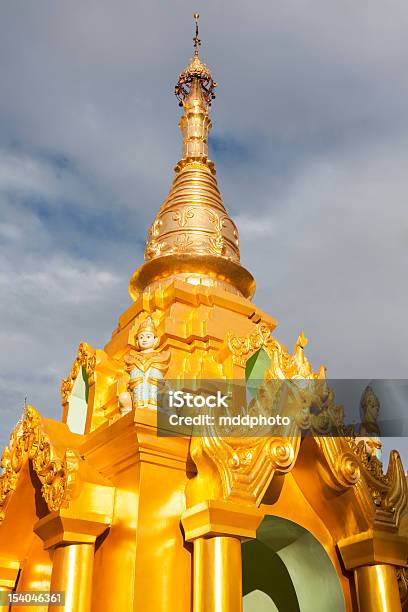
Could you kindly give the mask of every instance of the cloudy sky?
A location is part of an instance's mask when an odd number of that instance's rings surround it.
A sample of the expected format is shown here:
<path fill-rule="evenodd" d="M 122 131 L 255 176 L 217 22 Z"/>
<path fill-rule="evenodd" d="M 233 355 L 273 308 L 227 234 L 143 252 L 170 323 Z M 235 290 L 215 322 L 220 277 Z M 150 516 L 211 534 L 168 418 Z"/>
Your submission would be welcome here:
<path fill-rule="evenodd" d="M 192 12 L 201 11 L 201 53 L 220 85 L 213 109 L 210 147 L 224 201 L 240 229 L 242 262 L 257 276 L 256 304 L 279 319 L 276 336 L 291 348 L 302 328 L 310 340 L 307 352 L 314 366 L 326 363 L 330 377 L 407 378 L 408 148 L 408 4 L 402 0 L 360 0 L 213 1 L 63 0 L 15 0 L 2 3 L 0 11 L 0 310 L 1 321 L 0 388 L 1 412 L 0 441 L 2 446 L 20 414 L 25 397 L 45 415 L 60 418 L 60 379 L 68 373 L 81 339 L 102 348 L 130 300 L 126 287 L 132 271 L 142 263 L 145 233 L 168 190 L 182 146 L 177 126 L 180 110 L 173 95 L 174 82 L 192 55 Z M 408 461 L 405 440 L 396 441 Z"/>

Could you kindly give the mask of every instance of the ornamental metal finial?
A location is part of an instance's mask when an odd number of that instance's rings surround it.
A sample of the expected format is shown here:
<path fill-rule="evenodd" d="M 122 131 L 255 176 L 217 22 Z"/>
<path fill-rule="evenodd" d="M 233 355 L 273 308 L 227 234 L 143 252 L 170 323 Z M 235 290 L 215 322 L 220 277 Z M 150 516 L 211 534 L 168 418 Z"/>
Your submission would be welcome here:
<path fill-rule="evenodd" d="M 193 37 L 194 49 L 194 54 L 197 58 L 199 54 L 199 48 L 201 45 L 201 41 L 199 37 L 199 24 L 198 26 L 199 20 L 199 13 L 195 12 L 193 17 L 194 17 L 196 28 L 195 32 L 195 36 Z"/>
<path fill-rule="evenodd" d="M 193 83 L 198 80 L 205 103 L 210 107 L 212 101 L 215 97 L 215 89 L 217 85 L 213 79 L 210 71 L 204 63 L 199 59 L 199 48 L 201 45 L 201 40 L 199 37 L 199 28 L 198 23 L 199 17 L 199 13 L 194 13 L 195 27 L 195 36 L 193 37 L 194 47 L 194 57 L 189 65 L 179 76 L 178 81 L 175 87 L 175 94 L 179 101 L 179 105 L 182 107 L 191 90 Z"/>

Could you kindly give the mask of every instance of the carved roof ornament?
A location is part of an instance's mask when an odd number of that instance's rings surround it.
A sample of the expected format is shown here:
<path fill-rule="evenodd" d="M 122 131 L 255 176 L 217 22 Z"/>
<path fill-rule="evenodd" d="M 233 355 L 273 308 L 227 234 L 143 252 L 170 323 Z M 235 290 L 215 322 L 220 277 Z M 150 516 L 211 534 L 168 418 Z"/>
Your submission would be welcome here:
<path fill-rule="evenodd" d="M 325 366 L 320 366 L 319 370 L 315 373 L 304 353 L 304 349 L 308 341 L 303 332 L 299 335 L 295 345 L 294 354 L 290 355 L 286 347 L 277 341 L 272 335 L 269 327 L 265 322 L 261 321 L 257 326 L 255 331 L 247 336 L 240 337 L 231 332 L 227 337 L 228 350 L 232 353 L 234 363 L 245 368 L 246 361 L 253 353 L 261 348 L 265 349 L 271 359 L 271 366 L 268 370 L 266 375 L 267 379 L 297 379 L 308 378 L 325 380 Z"/>
<path fill-rule="evenodd" d="M 1 461 L 3 472 L 0 476 L 0 522 L 4 519 L 6 507 L 10 495 L 16 488 L 20 472 L 26 461 L 30 460 L 35 471 L 42 485 L 41 491 L 50 511 L 59 510 L 65 502 L 71 499 L 76 488 L 76 475 L 79 465 L 79 458 L 74 450 L 66 448 L 63 458 L 59 456 L 46 433 L 42 429 L 41 415 L 32 406 L 27 405 L 24 413 L 11 435 L 9 445 L 4 449 Z"/>
<path fill-rule="evenodd" d="M 235 363 L 244 367 L 248 358 L 258 349 L 264 348 L 271 359 L 271 367 L 267 370 L 264 385 L 259 388 L 257 402 L 257 413 L 263 413 L 262 399 L 266 400 L 266 410 L 271 411 L 271 407 L 277 399 L 281 414 L 291 414 L 290 426 L 277 426 L 273 431 L 268 425 L 268 432 L 261 428 L 252 430 L 249 436 L 247 426 L 234 427 L 234 435 L 228 436 L 226 430 L 219 431 L 214 423 L 204 427 L 204 435 L 191 439 L 191 455 L 198 469 L 198 477 L 190 480 L 187 489 L 188 503 L 197 503 L 202 500 L 206 488 L 212 492 L 213 498 L 232 501 L 246 505 L 259 505 L 267 488 L 275 473 L 285 474 L 293 468 L 299 451 L 301 429 L 308 428 L 320 433 L 326 427 L 337 427 L 341 419 L 341 407 L 334 406 L 334 398 L 328 391 L 325 378 L 325 369 L 321 367 L 318 373 L 314 373 L 303 351 L 307 341 L 303 333 L 298 337 L 293 356 L 273 337 L 267 323 L 260 321 L 254 332 L 244 337 L 228 334 L 226 343 Z M 292 380 L 309 378 L 313 384 L 297 388 Z M 319 408 L 318 414 L 311 414 L 310 407 Z M 248 403 L 247 414 L 251 412 L 252 403 Z"/>
<path fill-rule="evenodd" d="M 396 530 L 408 499 L 406 478 L 399 454 L 395 451 L 391 452 L 388 470 L 384 474 L 382 462 L 367 453 L 364 441 L 358 441 L 358 432 L 344 424 L 344 407 L 336 404 L 334 394 L 326 379 L 324 365 L 315 373 L 303 351 L 308 341 L 303 332 L 299 335 L 292 355 L 272 335 L 269 326 L 261 320 L 253 333 L 240 337 L 231 332 L 226 339 L 226 346 L 232 355 L 233 363 L 242 367 L 257 350 L 264 348 L 271 360 L 271 366 L 266 370 L 264 384 L 259 387 L 256 410 L 261 414 L 263 395 L 268 409 L 280 388 L 287 389 L 285 408 L 291 416 L 291 428 L 276 437 L 245 437 L 245 427 L 241 437 L 230 438 L 219 436 L 212 425 L 202 438 L 192 439 L 192 456 L 200 473 L 200 469 L 213 481 L 212 488 L 218 498 L 258 504 L 269 481 L 275 471 L 283 473 L 294 466 L 298 450 L 299 436 L 306 431 L 320 450 L 321 458 L 317 471 L 329 487 L 336 491 L 353 490 L 358 503 L 358 509 L 364 516 L 368 525 L 389 530 Z M 373 425 L 379 408 L 378 400 L 369 386 L 362 398 L 362 417 L 365 425 Z M 197 503 L 204 488 L 202 476 L 189 482 L 191 495 Z M 272 449 L 278 449 L 284 459 L 278 462 Z M 258 470 L 262 466 L 263 478 L 259 481 Z M 310 384 L 297 384 L 305 380 L 310 380 Z M 240 481 L 247 483 L 245 492 Z"/>
<path fill-rule="evenodd" d="M 65 404 L 69 399 L 76 379 L 83 366 L 88 377 L 88 384 L 92 385 L 94 381 L 94 374 L 96 363 L 96 355 L 95 351 L 91 346 L 84 342 L 81 342 L 78 349 L 77 356 L 74 362 L 68 377 L 62 380 L 61 385 L 61 393 L 62 403 Z"/>

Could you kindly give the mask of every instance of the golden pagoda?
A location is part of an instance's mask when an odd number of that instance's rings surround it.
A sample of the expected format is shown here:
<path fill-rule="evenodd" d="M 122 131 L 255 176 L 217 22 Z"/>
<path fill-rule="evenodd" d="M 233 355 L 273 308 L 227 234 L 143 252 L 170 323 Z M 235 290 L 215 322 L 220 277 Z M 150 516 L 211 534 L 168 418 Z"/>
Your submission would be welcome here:
<path fill-rule="evenodd" d="M 62 421 L 45 418 L 28 404 L 3 453 L 0 492 L 0 610 L 17 610 L 30 600 L 32 611 L 61 610 L 68 612 L 341 612 L 399 612 L 408 598 L 407 483 L 399 455 L 393 450 L 386 473 L 366 432 L 361 438 L 343 429 L 343 414 L 326 385 L 325 367 L 314 373 L 304 351 L 307 341 L 302 332 L 292 354 L 272 336 L 278 322 L 251 302 L 256 282 L 240 262 L 238 230 L 225 208 L 208 154 L 209 111 L 216 84 L 199 55 L 198 18 L 197 14 L 193 61 L 179 76 L 175 91 L 184 112 L 179 123 L 184 144 L 170 191 L 149 230 L 144 264 L 134 272 L 128 288 L 133 302 L 119 318 L 118 325 L 103 350 L 82 342 L 70 372 L 62 382 Z M 278 434 L 225 436 L 206 430 L 195 436 L 158 435 L 157 389 L 168 381 L 248 381 L 252 375 L 264 380 L 264 402 L 268 403 L 268 383 L 305 380 L 320 384 L 312 394 L 302 387 L 297 402 L 292 402 L 292 425 Z M 364 401 L 376 402 L 368 391 Z"/>

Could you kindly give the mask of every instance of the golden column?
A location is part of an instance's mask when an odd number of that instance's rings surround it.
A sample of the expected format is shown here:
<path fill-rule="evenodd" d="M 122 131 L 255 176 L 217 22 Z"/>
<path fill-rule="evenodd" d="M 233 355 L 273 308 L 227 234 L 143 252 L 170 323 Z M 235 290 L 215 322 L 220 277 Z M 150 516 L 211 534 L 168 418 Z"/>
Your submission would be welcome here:
<path fill-rule="evenodd" d="M 62 544 L 54 548 L 53 563 L 50 591 L 65 592 L 65 605 L 61 607 L 61 610 L 84 612 L 91 610 L 92 583 L 94 552 L 94 543 L 76 543 Z"/>
<path fill-rule="evenodd" d="M 355 583 L 358 598 L 359 610 L 362 612 L 398 612 L 402 610 L 397 580 L 396 569 L 394 566 L 385 564 L 376 564 L 372 565 L 359 567 L 354 570 Z"/>
<path fill-rule="evenodd" d="M 371 530 L 340 540 L 338 546 L 346 569 L 353 570 L 354 574 L 358 604 L 360 612 L 401 612 L 402 609 L 396 570 L 398 566 L 407 566 L 407 539 L 395 533 Z"/>
<path fill-rule="evenodd" d="M 2 598 L 4 593 L 10 593 L 14 590 L 20 566 L 19 562 L 14 560 L 5 558 L 0 558 L 0 593 Z M 7 612 L 9 609 L 9 605 L 2 601 L 0 601 L 0 612 Z"/>
<path fill-rule="evenodd" d="M 36 523 L 33 530 L 44 540 L 44 548 L 53 550 L 53 564 L 50 590 L 64 593 L 65 605 L 59 606 L 50 606 L 50 610 L 57 612 L 90 612 L 91 608 L 93 568 L 96 538 L 106 530 L 109 524 L 109 517 L 86 512 L 81 516 L 71 511 L 61 510 L 47 515 Z"/>
<path fill-rule="evenodd" d="M 238 504 L 223 500 L 210 500 L 198 504 L 187 510 L 182 517 L 182 523 L 185 533 L 185 539 L 194 543 L 193 586 L 193 612 L 242 612 L 242 572 L 241 539 L 256 538 L 256 530 L 263 518 L 262 512 L 257 508 Z"/>

